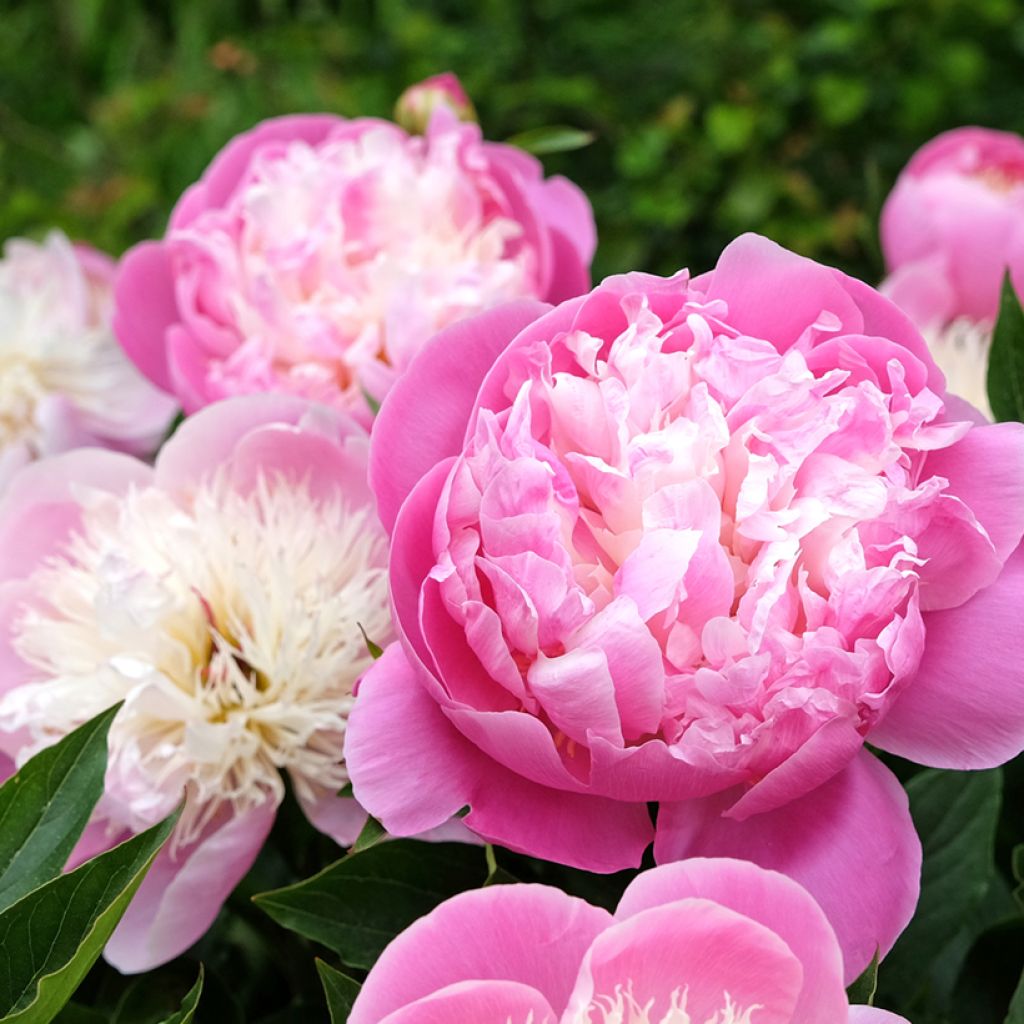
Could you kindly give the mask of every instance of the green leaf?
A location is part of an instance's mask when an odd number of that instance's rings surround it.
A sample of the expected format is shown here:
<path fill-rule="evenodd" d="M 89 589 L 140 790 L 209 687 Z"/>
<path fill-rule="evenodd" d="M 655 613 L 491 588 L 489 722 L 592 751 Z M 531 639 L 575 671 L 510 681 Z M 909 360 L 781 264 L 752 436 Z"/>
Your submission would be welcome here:
<path fill-rule="evenodd" d="M 68 1003 L 58 1014 L 54 1019 L 54 1024 L 109 1024 L 109 1017 L 102 1012 L 76 1003 Z"/>
<path fill-rule="evenodd" d="M 989 359 L 987 387 L 990 406 L 997 421 L 1024 421 L 1024 311 L 1007 272 L 1003 282 L 998 319 L 995 326 Z"/>
<path fill-rule="evenodd" d="M 1024 913 L 1024 844 L 1018 844 L 1012 849 L 1011 860 L 1014 881 L 1016 885 L 1013 891 L 1013 896 L 1021 912 Z"/>
<path fill-rule="evenodd" d="M 370 816 L 351 848 L 351 853 L 358 853 L 368 849 L 387 838 L 388 834 L 382 824 L 376 819 Z"/>
<path fill-rule="evenodd" d="M 102 791 L 107 759 L 106 739 L 110 724 L 120 705 L 109 709 L 78 728 L 57 743 L 41 751 L 0 788 L 0 912 L 60 873 L 81 834 Z"/>
<path fill-rule="evenodd" d="M 376 643 L 369 637 L 361 623 L 357 623 L 359 629 L 362 634 L 367 649 L 373 659 L 376 660 L 380 658 L 384 652 L 382 647 Z"/>
<path fill-rule="evenodd" d="M 256 903 L 281 925 L 330 948 L 349 966 L 368 970 L 391 939 L 444 900 L 464 890 L 479 887 L 488 876 L 481 848 L 459 843 L 429 843 L 404 839 L 382 843 L 344 858 L 305 881 L 254 897 Z"/>
<path fill-rule="evenodd" d="M 33 891 L 0 914 L 0 1024 L 45 1024 L 56 1016 L 98 957 L 176 820 L 176 815 Z"/>
<path fill-rule="evenodd" d="M 573 151 L 590 145 L 596 137 L 593 132 L 567 126 L 553 125 L 535 128 L 517 134 L 509 138 L 506 142 L 535 155 L 546 155 Z"/>
<path fill-rule="evenodd" d="M 1024 973 L 1022 973 L 1021 978 L 1011 1002 L 1008 1014 L 1005 1020 L 1005 1024 L 1024 1024 Z"/>
<path fill-rule="evenodd" d="M 875 953 L 870 963 L 856 980 L 847 989 L 848 998 L 850 1003 L 856 1005 L 873 1005 L 878 985 L 879 953 L 877 947 Z"/>
<path fill-rule="evenodd" d="M 361 986 L 352 978 L 334 969 L 321 960 L 316 958 L 316 967 L 322 983 L 329 1011 L 331 1024 L 346 1024 L 350 1013 Z"/>
<path fill-rule="evenodd" d="M 500 884 L 513 884 L 519 882 L 517 878 L 498 864 L 493 846 L 486 843 L 485 850 L 485 856 L 487 868 L 487 876 L 483 884 L 484 887 Z"/>
<path fill-rule="evenodd" d="M 204 980 L 204 968 L 200 965 L 199 975 L 196 982 L 183 999 L 180 1010 L 163 1020 L 160 1024 L 193 1024 L 195 1014 L 202 992 Z"/>
<path fill-rule="evenodd" d="M 931 968 L 951 943 L 962 942 L 966 949 L 985 927 L 980 909 L 995 877 L 994 840 L 1001 805 L 1003 781 L 1001 769 L 988 771 L 964 772 L 929 770 L 917 774 L 906 784 L 912 815 L 923 845 L 921 896 L 915 916 L 884 963 L 880 978 L 883 992 L 902 999 L 909 1006 L 935 985 L 931 978 Z M 974 935 L 963 935 L 965 928 L 973 931 Z"/>

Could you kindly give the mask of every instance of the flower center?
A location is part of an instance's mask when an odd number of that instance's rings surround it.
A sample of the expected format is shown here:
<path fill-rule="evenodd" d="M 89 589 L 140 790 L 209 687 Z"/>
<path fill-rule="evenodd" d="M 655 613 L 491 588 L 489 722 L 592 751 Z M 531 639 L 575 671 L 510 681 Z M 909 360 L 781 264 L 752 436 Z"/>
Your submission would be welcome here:
<path fill-rule="evenodd" d="M 736 1006 L 728 993 L 724 993 L 724 1004 L 711 1017 L 699 1022 L 693 1019 L 687 1011 L 688 993 L 686 988 L 677 988 L 672 993 L 669 1006 L 663 1015 L 654 1012 L 655 1000 L 651 999 L 641 1004 L 634 996 L 631 985 L 617 986 L 613 996 L 597 996 L 585 1012 L 585 1019 L 580 1024 L 754 1024 L 753 1014 L 763 1006 L 755 1005 L 744 1010 Z"/>
<path fill-rule="evenodd" d="M 82 527 L 63 555 L 38 570 L 31 582 L 38 597 L 19 620 L 15 642 L 18 654 L 38 671 L 37 679 L 9 693 L 0 706 L 9 728 L 27 728 L 41 747 L 120 699 L 126 701 L 111 730 L 107 796 L 126 807 L 126 826 L 140 828 L 169 810 L 189 791 L 178 838 L 190 838 L 226 802 L 241 810 L 284 795 L 280 771 L 287 768 L 299 793 L 318 787 L 339 789 L 347 779 L 340 755 L 353 684 L 371 661 L 359 626 L 371 637 L 386 639 L 390 630 L 384 565 L 386 544 L 366 510 L 352 511 L 339 502 L 313 500 L 306 489 L 263 480 L 245 497 L 217 479 L 199 489 L 187 508 L 159 489 L 132 490 L 125 498 L 99 497 L 85 506 Z"/>

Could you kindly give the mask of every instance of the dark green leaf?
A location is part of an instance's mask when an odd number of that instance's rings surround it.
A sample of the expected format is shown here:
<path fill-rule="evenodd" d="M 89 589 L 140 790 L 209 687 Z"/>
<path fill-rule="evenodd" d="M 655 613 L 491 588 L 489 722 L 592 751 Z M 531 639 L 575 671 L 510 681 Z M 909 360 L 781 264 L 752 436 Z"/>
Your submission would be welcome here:
<path fill-rule="evenodd" d="M 1008 1014 L 1004 1024 L 1024 1024 L 1024 973 L 1022 973 L 1021 978 L 1010 1005 Z"/>
<path fill-rule="evenodd" d="M 331 1024 L 346 1024 L 353 1005 L 360 990 L 360 985 L 352 978 L 334 969 L 318 958 L 316 965 L 324 990 L 330 1016 Z"/>
<path fill-rule="evenodd" d="M 90 1007 L 84 1006 L 74 1003 L 67 1003 L 54 1019 L 54 1024 L 109 1024 L 107 1015 Z"/>
<path fill-rule="evenodd" d="M 357 853 L 367 850 L 387 838 L 387 833 L 382 824 L 376 819 L 370 816 L 351 848 L 351 853 Z"/>
<path fill-rule="evenodd" d="M 873 1005 L 878 985 L 879 953 L 877 949 L 869 965 L 855 981 L 848 987 L 847 992 L 850 1003 L 858 1005 Z"/>
<path fill-rule="evenodd" d="M 87 823 L 93 808 L 102 792 L 107 759 L 106 736 L 119 705 L 100 714 L 33 758 L 0 788 L 0 912 L 35 888 L 59 874 Z"/>
<path fill-rule="evenodd" d="M 195 984 L 182 1001 L 180 1010 L 165 1019 L 160 1024 L 192 1024 L 202 992 L 204 980 L 204 972 L 201 964 L 198 978 Z"/>
<path fill-rule="evenodd" d="M 278 923 L 332 949 L 348 966 L 369 969 L 388 942 L 406 927 L 455 893 L 481 886 L 488 874 L 480 847 L 454 843 L 428 843 L 405 839 L 381 843 L 360 853 L 352 853 L 311 878 L 288 887 L 256 896 L 254 901 Z"/>
<path fill-rule="evenodd" d="M 508 143 L 535 155 L 546 155 L 573 151 L 590 145 L 596 139 L 593 132 L 567 126 L 553 125 L 531 129 L 517 134 L 506 140 Z"/>
<path fill-rule="evenodd" d="M 978 913 L 995 877 L 994 842 L 1002 795 L 1002 772 L 998 769 L 981 772 L 922 771 L 907 784 L 913 818 L 922 842 L 924 856 L 920 899 L 915 916 L 882 966 L 880 980 L 883 993 L 911 1002 L 925 995 L 929 989 L 931 969 L 951 943 L 961 943 L 965 950 L 985 927 L 984 916 Z M 963 935 L 965 928 L 974 934 Z"/>
<path fill-rule="evenodd" d="M 1019 844 L 1012 850 L 1012 868 L 1014 880 L 1017 884 L 1013 891 L 1013 895 L 1022 913 L 1024 913 L 1024 844 Z"/>
<path fill-rule="evenodd" d="M 64 875 L 59 876 L 30 893 L 0 914 L 0 1018 L 3 1024 L 46 1024 L 59 1012 L 99 955 L 176 820 L 177 814 Z"/>
<path fill-rule="evenodd" d="M 998 319 L 995 326 L 988 368 L 987 387 L 990 406 L 997 421 L 1024 421 L 1024 311 L 1007 272 L 1003 282 Z"/>

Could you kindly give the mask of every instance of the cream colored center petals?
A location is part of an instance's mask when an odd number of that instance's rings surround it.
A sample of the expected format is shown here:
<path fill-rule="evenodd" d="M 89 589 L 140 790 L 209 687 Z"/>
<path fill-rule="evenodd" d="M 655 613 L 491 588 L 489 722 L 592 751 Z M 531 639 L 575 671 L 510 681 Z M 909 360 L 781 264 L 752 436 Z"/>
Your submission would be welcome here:
<path fill-rule="evenodd" d="M 0 702 L 0 713 L 12 728 L 26 728 L 36 742 L 25 749 L 25 757 L 119 700 L 125 702 L 112 727 L 105 802 L 110 818 L 137 831 L 163 816 L 189 793 L 176 838 L 187 842 L 227 803 L 239 812 L 283 796 L 282 768 L 288 771 L 298 794 L 312 796 L 319 786 L 335 792 L 348 780 L 340 754 L 354 683 L 372 661 L 362 634 L 384 641 L 390 631 L 384 556 L 385 540 L 367 510 L 352 511 L 339 501 L 314 501 L 307 489 L 264 480 L 243 496 L 216 479 L 198 489 L 188 508 L 160 489 L 133 490 L 126 497 L 92 496 L 85 508 L 83 527 L 64 554 L 37 571 L 32 590 L 44 597 L 21 616 L 15 641 L 18 654 L 38 671 L 37 685 L 20 686 Z"/>
<path fill-rule="evenodd" d="M 743 1010 L 735 1005 L 728 993 L 724 994 L 722 1007 L 706 1020 L 697 1020 L 687 1012 L 688 996 L 686 988 L 677 989 L 672 993 L 670 1005 L 664 1014 L 658 1014 L 654 1009 L 654 999 L 642 1002 L 635 997 L 631 986 L 616 988 L 614 996 L 598 996 L 588 1009 L 586 1019 L 579 1024 L 756 1024 L 755 1012 L 762 1008 L 756 1005 Z"/>

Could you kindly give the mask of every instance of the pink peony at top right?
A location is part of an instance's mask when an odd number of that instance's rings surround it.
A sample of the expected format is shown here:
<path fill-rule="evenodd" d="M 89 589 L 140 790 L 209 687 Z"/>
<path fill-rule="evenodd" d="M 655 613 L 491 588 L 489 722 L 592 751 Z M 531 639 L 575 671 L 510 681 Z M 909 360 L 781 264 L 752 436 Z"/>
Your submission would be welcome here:
<path fill-rule="evenodd" d="M 1018 293 L 1024 290 L 1024 139 L 1016 134 L 977 127 L 962 127 L 940 135 L 921 148 L 902 172 L 882 211 L 881 238 L 888 276 L 880 289 L 906 311 L 925 335 L 934 356 L 948 379 L 949 389 L 988 414 L 985 380 L 987 353 L 1004 273 L 1008 269 Z"/>

